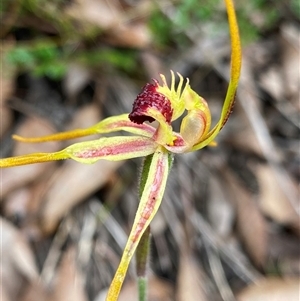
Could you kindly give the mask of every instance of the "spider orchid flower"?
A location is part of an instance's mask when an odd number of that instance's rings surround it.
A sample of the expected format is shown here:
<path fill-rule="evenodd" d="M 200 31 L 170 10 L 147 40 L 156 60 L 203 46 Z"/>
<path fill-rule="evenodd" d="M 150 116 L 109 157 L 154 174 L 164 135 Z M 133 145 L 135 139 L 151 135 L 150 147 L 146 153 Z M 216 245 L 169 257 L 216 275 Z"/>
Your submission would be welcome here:
<path fill-rule="evenodd" d="M 128 132 L 133 135 L 110 137 L 102 137 L 97 140 L 76 143 L 58 152 L 52 153 L 38 153 L 2 159 L 0 161 L 0 167 L 8 167 L 57 160 L 72 159 L 82 163 L 94 163 L 100 159 L 111 160 L 122 160 L 139 157 L 146 157 L 141 181 L 142 191 L 140 201 L 130 234 L 118 268 L 110 287 L 106 300 L 111 301 L 117 300 L 130 262 L 143 234 L 154 217 L 161 203 L 166 185 L 173 154 L 185 153 L 198 150 L 208 145 L 212 145 L 215 138 L 226 122 L 233 108 L 241 67 L 241 49 L 237 23 L 232 0 L 225 0 L 228 16 L 231 41 L 231 62 L 230 81 L 219 121 L 211 129 L 211 114 L 206 101 L 191 88 L 188 79 L 184 80 L 178 72 L 179 84 L 175 86 L 175 74 L 171 70 L 171 82 L 169 86 L 164 75 L 160 75 L 161 80 L 146 84 L 133 103 L 132 113 L 107 118 L 87 129 L 80 129 L 37 138 L 25 138 L 14 135 L 14 139 L 25 142 L 40 142 L 70 139 L 97 133 L 102 134 L 120 131 Z M 182 119 L 179 133 L 172 129 L 172 122 L 184 115 Z M 146 121 L 150 123 L 157 121 L 157 127 L 149 125 Z"/>

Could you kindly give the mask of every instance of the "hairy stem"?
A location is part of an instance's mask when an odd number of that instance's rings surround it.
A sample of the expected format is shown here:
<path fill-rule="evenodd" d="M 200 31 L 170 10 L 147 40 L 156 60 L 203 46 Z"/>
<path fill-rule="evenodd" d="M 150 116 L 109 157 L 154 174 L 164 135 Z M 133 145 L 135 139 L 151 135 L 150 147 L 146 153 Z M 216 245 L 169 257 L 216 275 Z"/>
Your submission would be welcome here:
<path fill-rule="evenodd" d="M 149 256 L 150 242 L 151 235 L 150 234 L 150 226 L 148 226 L 141 239 L 137 248 L 136 253 L 136 271 L 138 279 L 138 287 L 139 301 L 146 301 L 147 299 L 147 265 Z"/>

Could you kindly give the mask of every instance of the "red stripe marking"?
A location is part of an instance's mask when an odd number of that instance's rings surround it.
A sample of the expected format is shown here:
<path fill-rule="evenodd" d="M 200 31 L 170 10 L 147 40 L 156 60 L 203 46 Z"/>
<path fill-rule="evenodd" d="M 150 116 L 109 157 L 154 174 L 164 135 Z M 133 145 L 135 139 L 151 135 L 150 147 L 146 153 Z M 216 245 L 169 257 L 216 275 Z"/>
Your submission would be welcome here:
<path fill-rule="evenodd" d="M 163 174 L 164 170 L 164 160 L 163 162 L 161 158 L 157 163 L 157 167 L 155 178 L 151 188 L 147 203 L 146 203 L 140 219 L 133 234 L 132 242 L 135 243 L 139 237 L 146 223 L 149 219 L 153 211 L 157 198 L 157 194 L 161 187 Z"/>
<path fill-rule="evenodd" d="M 110 146 L 98 147 L 94 147 L 89 149 L 85 149 L 84 151 L 76 153 L 75 156 L 79 158 L 88 158 L 103 157 L 111 155 L 117 155 L 125 153 L 136 152 L 142 150 L 146 147 L 152 144 L 151 141 L 147 141 L 143 140 L 144 141 L 131 141 L 116 145 L 112 147 Z"/>

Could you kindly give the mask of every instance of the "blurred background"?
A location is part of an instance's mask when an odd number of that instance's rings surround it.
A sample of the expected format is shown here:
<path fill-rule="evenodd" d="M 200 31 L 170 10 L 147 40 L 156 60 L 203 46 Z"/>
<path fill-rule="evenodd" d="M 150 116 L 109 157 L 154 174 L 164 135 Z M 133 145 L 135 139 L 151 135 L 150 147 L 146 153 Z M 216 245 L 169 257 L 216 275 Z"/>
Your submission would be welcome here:
<path fill-rule="evenodd" d="M 236 6 L 243 46 L 243 70 L 234 112 L 217 140 L 218 147 L 209 147 L 194 153 L 176 156 L 162 205 L 152 224 L 151 259 L 149 263 L 149 301 L 248 301 L 299 300 L 299 237 L 300 233 L 299 214 L 299 95 L 300 81 L 299 68 L 300 6 L 298 1 L 260 0 L 238 0 Z M 228 84 L 230 48 L 225 6 L 222 0 L 14 0 L 3 0 L 1 7 L 1 157 L 35 152 L 50 152 L 59 150 L 75 141 L 28 144 L 12 141 L 11 134 L 34 137 L 71 129 L 88 127 L 106 117 L 131 111 L 133 101 L 144 85 L 163 73 L 168 77 L 171 69 L 190 79 L 192 88 L 207 100 L 215 123 L 218 119 Z M 1 170 L 1 301 L 102 301 L 119 262 L 138 204 L 137 190 L 141 158 L 124 162 L 101 161 L 89 167 L 72 161 L 47 163 Z M 119 301 L 137 301 L 134 268 L 132 264 Z"/>

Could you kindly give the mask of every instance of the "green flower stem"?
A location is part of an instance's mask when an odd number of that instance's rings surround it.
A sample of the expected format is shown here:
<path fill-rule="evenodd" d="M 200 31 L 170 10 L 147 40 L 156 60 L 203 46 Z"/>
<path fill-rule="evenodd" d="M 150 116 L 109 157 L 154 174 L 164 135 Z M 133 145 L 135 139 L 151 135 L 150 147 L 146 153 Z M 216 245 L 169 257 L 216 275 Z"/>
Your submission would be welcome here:
<path fill-rule="evenodd" d="M 147 282 L 148 284 L 147 277 L 147 265 L 149 253 L 150 239 L 150 225 L 145 231 L 137 247 L 136 254 L 135 253 L 136 259 L 136 272 L 138 280 L 138 295 L 139 301 L 147 301 Z M 143 192 L 148 175 L 151 162 L 153 155 L 148 155 L 150 156 L 145 157 L 143 164 L 142 169 L 140 180 L 139 195 L 140 199 Z"/>
<path fill-rule="evenodd" d="M 138 300 L 141 301 L 146 301 L 147 299 L 147 278 L 145 277 L 138 277 L 138 291 L 139 295 Z"/>
<path fill-rule="evenodd" d="M 149 225 L 144 233 L 137 248 L 136 253 L 136 271 L 138 279 L 138 285 L 139 301 L 146 301 L 147 299 L 147 264 L 149 256 L 149 252 L 150 240 L 151 237 L 150 232 L 150 227 Z"/>

